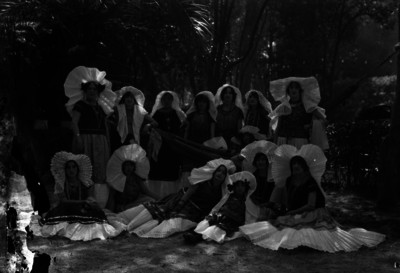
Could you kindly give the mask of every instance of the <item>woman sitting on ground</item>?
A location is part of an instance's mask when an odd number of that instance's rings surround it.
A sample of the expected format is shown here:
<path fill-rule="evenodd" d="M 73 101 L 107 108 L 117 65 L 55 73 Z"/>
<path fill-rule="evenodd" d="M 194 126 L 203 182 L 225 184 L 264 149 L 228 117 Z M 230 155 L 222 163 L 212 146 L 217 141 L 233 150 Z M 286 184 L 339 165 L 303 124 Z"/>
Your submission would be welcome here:
<path fill-rule="evenodd" d="M 222 243 L 227 240 L 231 240 L 239 236 L 239 227 L 245 224 L 246 220 L 246 213 L 248 212 L 247 203 L 249 197 L 254 191 L 256 187 L 255 177 L 249 172 L 245 171 L 243 172 L 235 173 L 229 177 L 232 183 L 227 186 L 229 191 L 213 209 L 209 215 L 201 222 L 197 226 L 194 232 L 188 232 L 184 234 L 185 241 L 192 243 L 196 243 L 202 239 L 207 240 L 213 240 L 219 243 Z"/>
<path fill-rule="evenodd" d="M 267 205 L 269 204 L 270 197 L 275 186 L 271 172 L 271 165 L 270 163 L 274 152 L 277 147 L 274 143 L 264 140 L 260 140 L 248 145 L 241 151 L 240 156 L 244 158 L 242 165 L 243 170 L 252 172 L 256 179 L 257 183 L 257 187 L 250 197 L 251 202 L 249 202 L 248 206 L 255 206 L 251 211 L 255 211 L 254 215 L 250 214 L 247 216 L 251 218 L 247 222 L 254 222 L 265 217 Z"/>
<path fill-rule="evenodd" d="M 193 169 L 189 178 L 191 185 L 189 188 L 185 188 L 158 201 L 154 202 L 148 202 L 120 213 L 119 216 L 125 219 L 128 224 L 127 229 L 141 237 L 152 238 L 162 238 L 167 237 L 177 232 L 185 231 L 196 226 L 198 222 L 202 220 L 220 200 L 225 193 L 228 180 L 228 173 L 234 172 L 235 166 L 231 160 L 217 159 L 209 162 L 201 168 Z"/>
<path fill-rule="evenodd" d="M 110 214 L 106 215 L 96 202 L 93 196 L 92 168 L 89 158 L 85 155 L 81 154 L 77 155 L 66 152 L 57 152 L 53 158 L 51 164 L 51 171 L 55 180 L 54 189 L 51 200 L 51 209 L 41 220 L 39 216 L 34 215 L 30 226 L 35 235 L 46 237 L 58 235 L 66 237 L 72 240 L 82 240 L 86 241 L 98 238 L 103 239 L 116 236 L 125 229 L 125 225 L 117 219 L 114 215 Z"/>
<path fill-rule="evenodd" d="M 384 235 L 359 228 L 354 228 L 347 231 L 340 228 L 338 223 L 331 216 L 325 206 L 325 195 L 319 183 L 325 168 L 326 158 L 319 147 L 311 144 L 303 145 L 300 151 L 290 145 L 282 145 L 276 149 L 272 170 L 277 186 L 272 194 L 271 199 L 275 204 L 271 207 L 271 213 L 268 221 L 259 222 L 240 227 L 241 231 L 256 245 L 273 250 L 281 248 L 291 249 L 301 246 L 305 246 L 323 251 L 332 252 L 344 251 L 348 252 L 357 250 L 362 246 L 374 247 L 384 240 Z"/>
<path fill-rule="evenodd" d="M 146 153 L 138 144 L 132 144 L 128 145 L 122 146 L 114 152 L 107 165 L 107 181 L 111 188 L 108 208 L 113 211 L 120 212 L 138 205 L 144 202 L 153 201 L 153 198 L 150 197 L 148 191 L 143 182 L 147 177 L 150 169 L 148 157 L 146 157 Z"/>

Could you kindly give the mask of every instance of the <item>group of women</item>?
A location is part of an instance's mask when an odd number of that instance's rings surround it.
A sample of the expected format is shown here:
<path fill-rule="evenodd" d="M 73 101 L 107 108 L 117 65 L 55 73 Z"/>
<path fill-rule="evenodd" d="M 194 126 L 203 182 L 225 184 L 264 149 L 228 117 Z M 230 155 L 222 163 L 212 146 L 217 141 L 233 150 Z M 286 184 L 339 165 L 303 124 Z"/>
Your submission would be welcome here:
<path fill-rule="evenodd" d="M 54 189 L 51 197 L 52 209 L 44 215 L 32 217 L 31 227 L 35 235 L 46 236 L 60 235 L 75 240 L 103 239 L 116 236 L 125 230 L 145 238 L 163 238 L 178 232 L 184 232 L 183 236 L 188 243 L 196 243 L 202 240 L 213 240 L 220 243 L 243 235 L 257 245 L 271 249 L 305 246 L 328 252 L 352 251 L 364 246 L 373 247 L 384 240 L 384 235 L 362 229 L 343 230 L 330 215 L 325 206 L 325 194 L 320 184 L 326 161 L 323 151 L 327 146 L 323 128 L 325 117 L 323 109 L 318 106 L 320 98 L 316 78 L 289 78 L 271 82 L 271 94 L 280 103 L 273 111 L 270 103 L 260 91 L 252 90 L 246 93 L 244 107 L 240 91 L 234 86 L 227 84 L 218 89 L 215 95 L 208 91 L 198 93 L 186 114 L 181 110 L 177 94 L 168 90 L 159 93 L 150 116 L 144 108 L 144 94 L 134 87 L 125 87 L 115 92 L 111 91 L 111 83 L 105 79 L 105 73 L 93 68 L 77 67 L 68 76 L 64 86 L 67 95 L 70 99 L 66 106 L 72 117 L 74 137 L 72 152 L 58 152 L 52 160 L 51 169 L 54 179 Z M 179 161 L 174 158 L 174 150 L 163 142 L 158 130 L 182 136 L 191 141 L 215 148 L 227 149 L 231 159 L 218 158 L 190 170 L 185 187 L 166 181 L 176 181 L 181 175 Z M 113 128 L 119 133 L 119 143 L 110 157 L 110 146 L 109 137 Z M 149 136 L 147 142 L 147 152 L 141 147 L 144 130 Z"/>

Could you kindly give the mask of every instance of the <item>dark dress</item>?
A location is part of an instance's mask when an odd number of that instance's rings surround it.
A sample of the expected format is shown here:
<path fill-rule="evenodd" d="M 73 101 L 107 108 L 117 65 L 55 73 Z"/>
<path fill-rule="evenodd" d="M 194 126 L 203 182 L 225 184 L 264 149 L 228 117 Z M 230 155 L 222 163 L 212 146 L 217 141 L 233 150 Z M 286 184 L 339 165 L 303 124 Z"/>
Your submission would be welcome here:
<path fill-rule="evenodd" d="M 311 177 L 304 183 L 296 187 L 292 182 L 291 178 L 289 177 L 286 183 L 286 187 L 288 199 L 288 210 L 294 210 L 302 207 L 307 205 L 309 193 L 316 192 L 316 204 L 315 209 L 325 207 L 325 198 L 323 194 L 317 184 L 315 180 Z"/>
<path fill-rule="evenodd" d="M 247 125 L 253 126 L 259 128 L 261 134 L 264 134 L 268 136 L 269 132 L 269 126 L 270 120 L 268 116 L 268 112 L 263 108 L 259 107 L 255 110 L 251 110 L 249 109 L 246 114 L 246 116 L 244 120 L 244 124 Z"/>
<path fill-rule="evenodd" d="M 188 139 L 190 140 L 201 144 L 211 138 L 211 127 L 214 122 L 214 121 L 211 116 L 208 112 L 204 113 L 200 113 L 197 111 L 188 115 L 187 119 L 190 125 L 188 135 Z"/>
<path fill-rule="evenodd" d="M 174 217 L 183 218 L 190 220 L 194 222 L 198 222 L 202 220 L 220 200 L 222 197 L 222 193 L 221 186 L 213 186 L 211 181 L 207 181 L 199 184 L 196 190 L 179 212 L 174 210 L 183 195 L 184 195 L 188 188 L 184 188 L 177 193 L 169 195 L 159 201 L 144 203 L 145 208 L 150 212 L 154 219 L 156 219 L 160 222 L 169 219 L 173 212 Z"/>
<path fill-rule="evenodd" d="M 166 142 L 163 142 L 159 151 L 157 161 L 150 157 L 150 168 L 149 179 L 153 180 L 174 181 L 179 178 L 179 172 L 180 164 L 178 155 L 176 154 Z M 178 135 L 180 132 L 181 122 L 175 110 L 166 112 L 159 110 L 153 115 L 153 119 L 159 124 L 159 129 L 174 134 Z"/>
<path fill-rule="evenodd" d="M 215 136 L 222 136 L 225 140 L 229 147 L 230 146 L 231 140 L 232 137 L 237 135 L 238 133 L 238 121 L 243 119 L 243 113 L 241 109 L 239 107 L 235 106 L 231 109 L 233 110 L 227 111 L 223 110 L 222 105 L 221 105 L 217 107 L 218 114 L 217 115 L 217 119 L 215 131 Z"/>
<path fill-rule="evenodd" d="M 253 173 L 256 179 L 257 183 L 257 185 L 256 190 L 252 193 L 250 197 L 254 204 L 258 206 L 262 204 L 264 204 L 268 203 L 272 192 L 275 186 L 275 183 L 267 181 L 267 177 L 260 177 L 260 176 L 257 170 Z"/>
<path fill-rule="evenodd" d="M 93 106 L 88 104 L 83 101 L 79 101 L 74 105 L 73 110 L 80 113 L 80 118 L 78 123 L 79 131 L 81 135 L 88 134 L 95 134 L 106 135 L 106 131 L 105 120 L 106 116 L 102 108 L 98 105 Z"/>
<path fill-rule="evenodd" d="M 233 194 L 231 194 L 228 199 L 222 207 L 216 212 L 212 213 L 205 218 L 209 223 L 210 226 L 215 225 L 220 228 L 226 232 L 228 237 L 232 235 L 234 232 L 238 231 L 240 226 L 244 225 L 245 221 L 246 207 L 246 203 L 245 205 L 246 200 L 238 198 Z"/>
<path fill-rule="evenodd" d="M 60 195 L 61 200 L 78 201 L 83 201 L 76 203 L 68 203 L 62 202 L 56 207 L 50 210 L 41 220 L 41 224 L 51 225 L 60 223 L 61 222 L 76 223 L 87 224 L 98 223 L 102 223 L 107 221 L 106 216 L 102 210 L 96 205 L 90 205 L 84 201 L 88 196 L 88 188 L 87 188 L 81 184 L 76 187 L 72 187 L 67 185 L 65 186 L 64 193 Z"/>
<path fill-rule="evenodd" d="M 312 113 L 307 113 L 302 103 L 294 105 L 291 105 L 292 113 L 288 115 L 280 116 L 278 122 L 277 133 L 278 137 L 284 137 L 288 139 L 293 138 L 300 138 L 309 139 L 310 135 L 309 134 L 309 130 L 304 127 L 306 125 L 311 125 L 312 117 Z"/>
<path fill-rule="evenodd" d="M 93 173 L 92 180 L 97 184 L 104 184 L 106 180 L 106 166 L 110 155 L 109 152 L 109 145 L 106 132 L 106 121 L 105 123 L 106 116 L 100 105 L 90 105 L 82 101 L 78 101 L 74 106 L 73 110 L 80 113 L 80 118 L 78 124 L 81 139 L 83 143 L 83 147 L 76 146 L 77 143 L 73 143 L 73 148 L 72 152 L 77 154 L 82 153 L 86 155 L 90 158 L 93 169 Z M 101 197 L 96 197 L 96 199 Z M 83 148 L 83 150 L 79 149 Z"/>

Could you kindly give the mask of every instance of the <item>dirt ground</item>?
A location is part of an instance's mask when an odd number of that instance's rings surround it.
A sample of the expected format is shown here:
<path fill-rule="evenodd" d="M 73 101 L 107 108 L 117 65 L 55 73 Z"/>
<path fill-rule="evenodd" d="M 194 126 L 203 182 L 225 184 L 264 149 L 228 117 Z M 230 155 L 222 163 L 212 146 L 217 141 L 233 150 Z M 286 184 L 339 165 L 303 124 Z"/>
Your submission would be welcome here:
<path fill-rule="evenodd" d="M 125 233 L 115 238 L 103 241 L 97 240 L 89 242 L 75 242 L 59 237 L 54 237 L 49 239 L 37 237 L 28 241 L 28 246 L 31 251 L 45 252 L 51 256 L 51 263 L 49 272 L 172 272 L 269 272 L 273 273 L 298 272 L 316 273 L 321 272 L 327 273 L 332 272 L 360 272 L 364 273 L 373 272 L 400 272 L 400 268 L 394 268 L 394 262 L 400 262 L 400 210 L 391 213 L 376 211 L 374 203 L 350 193 L 334 192 L 328 192 L 328 207 L 337 220 L 346 227 L 360 227 L 383 233 L 387 235 L 385 242 L 373 249 L 363 248 L 355 252 L 328 254 L 304 247 L 293 250 L 287 250 L 271 251 L 254 245 L 242 238 L 220 245 L 209 242 L 203 242 L 195 246 L 185 245 L 181 233 L 166 239 L 144 239 Z"/>

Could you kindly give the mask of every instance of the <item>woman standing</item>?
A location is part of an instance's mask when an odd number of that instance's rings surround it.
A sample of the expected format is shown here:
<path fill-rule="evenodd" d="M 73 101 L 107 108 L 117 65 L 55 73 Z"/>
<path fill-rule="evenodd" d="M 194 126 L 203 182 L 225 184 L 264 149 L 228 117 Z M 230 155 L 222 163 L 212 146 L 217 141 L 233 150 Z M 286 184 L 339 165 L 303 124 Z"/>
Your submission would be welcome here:
<path fill-rule="evenodd" d="M 180 172 L 180 161 L 178 156 L 173 150 L 167 142 L 162 140 L 161 136 L 153 129 L 150 135 L 150 146 L 155 149 L 149 153 L 150 161 L 150 166 L 149 181 L 146 182 L 149 190 L 154 198 L 158 199 L 170 194 L 175 193 L 179 190 L 180 184 L 178 180 Z M 169 91 L 163 91 L 158 94 L 150 116 L 158 123 L 158 128 L 164 132 L 174 135 L 179 135 L 181 132 L 181 127 L 186 117 L 184 113 L 179 106 L 179 99 L 176 93 Z"/>
<path fill-rule="evenodd" d="M 215 96 L 215 104 L 217 108 L 217 119 L 216 123 L 215 136 L 222 136 L 225 140 L 229 148 L 231 147 L 231 138 L 237 135 L 239 131 L 243 125 L 243 112 L 242 97 L 239 89 L 229 84 L 225 84 L 219 88 Z"/>
<path fill-rule="evenodd" d="M 320 99 L 320 93 L 318 83 L 314 77 L 306 78 L 301 78 L 291 77 L 271 82 L 271 93 L 276 100 L 281 101 L 281 104 L 276 107 L 271 115 L 273 120 L 273 129 L 276 129 L 276 142 L 278 145 L 287 144 L 292 145 L 298 148 L 305 144 L 312 143 L 317 145 L 324 149 L 329 147 L 325 131 L 323 126 L 326 122 L 325 110 L 318 106 Z"/>
<path fill-rule="evenodd" d="M 116 102 L 117 104 L 116 110 L 113 115 L 116 125 L 116 129 L 120 138 L 119 144 L 117 148 L 122 145 L 126 145 L 136 143 L 140 145 L 140 135 L 142 124 L 146 121 L 150 123 L 154 126 L 158 125 L 150 116 L 144 108 L 145 99 L 144 95 L 141 91 L 134 87 L 130 86 L 126 86 L 117 91 L 116 90 L 117 98 Z"/>
<path fill-rule="evenodd" d="M 266 135 L 268 140 L 271 136 L 270 125 L 270 121 L 269 114 L 273 111 L 270 103 L 260 91 L 254 90 L 249 90 L 245 95 L 245 99 L 246 103 L 244 109 L 244 125 L 249 125 L 254 126 L 258 128 L 260 133 Z"/>
<path fill-rule="evenodd" d="M 110 155 L 110 150 L 106 122 L 106 116 L 110 114 L 112 110 L 116 96 L 111 90 L 111 83 L 105 79 L 106 73 L 95 68 L 89 68 L 81 66 L 71 71 L 68 76 L 64 85 L 65 93 L 70 99 L 66 105 L 72 117 L 72 128 L 74 135 L 72 150 L 75 153 L 82 153 L 87 155 L 90 159 L 93 167 L 94 195 L 100 207 L 105 208 L 108 197 L 108 187 L 106 183 L 106 165 Z"/>
<path fill-rule="evenodd" d="M 201 144 L 210 139 L 214 137 L 215 133 L 215 126 L 217 111 L 214 104 L 214 98 L 213 94 L 209 91 L 202 91 L 197 94 L 195 98 L 193 103 L 187 112 L 187 125 L 185 133 L 185 138 L 190 140 Z"/>

